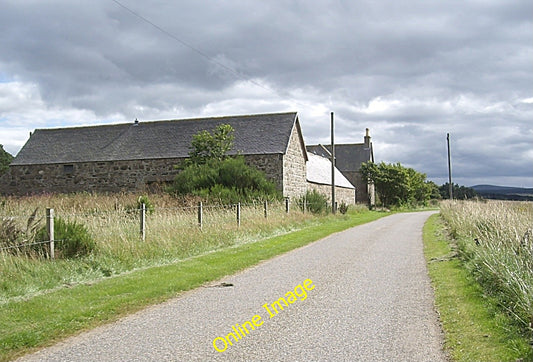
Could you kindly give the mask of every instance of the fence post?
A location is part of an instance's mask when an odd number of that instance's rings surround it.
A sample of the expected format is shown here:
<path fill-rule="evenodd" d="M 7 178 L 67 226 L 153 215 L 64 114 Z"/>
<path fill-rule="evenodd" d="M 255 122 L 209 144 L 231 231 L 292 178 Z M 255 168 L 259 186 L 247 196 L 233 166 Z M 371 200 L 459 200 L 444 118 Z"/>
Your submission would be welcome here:
<path fill-rule="evenodd" d="M 240 227 L 241 221 L 241 203 L 239 203 L 241 202 L 237 203 L 237 223 L 238 227 Z"/>
<path fill-rule="evenodd" d="M 290 214 L 289 213 L 290 206 L 289 197 L 286 197 L 285 200 L 285 210 L 286 214 Z"/>
<path fill-rule="evenodd" d="M 141 240 L 144 241 L 145 241 L 146 235 L 146 207 L 145 203 L 142 203 L 140 210 L 140 230 Z"/>
<path fill-rule="evenodd" d="M 54 259 L 55 257 L 55 253 L 54 232 L 54 209 L 50 208 L 46 208 L 46 226 L 49 240 L 50 248 L 50 259 Z"/>
<path fill-rule="evenodd" d="M 201 201 L 198 204 L 198 225 L 200 229 L 202 229 L 203 223 L 203 205 Z"/>
<path fill-rule="evenodd" d="M 264 217 L 267 218 L 268 216 L 268 203 L 265 199 L 264 204 Z"/>

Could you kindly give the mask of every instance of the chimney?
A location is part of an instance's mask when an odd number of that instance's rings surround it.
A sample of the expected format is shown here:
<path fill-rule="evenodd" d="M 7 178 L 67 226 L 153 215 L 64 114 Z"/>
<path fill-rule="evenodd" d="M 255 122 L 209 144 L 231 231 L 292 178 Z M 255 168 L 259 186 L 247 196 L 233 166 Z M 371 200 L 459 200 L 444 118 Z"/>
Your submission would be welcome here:
<path fill-rule="evenodd" d="M 366 128 L 366 134 L 364 138 L 365 149 L 366 148 L 370 148 L 370 143 L 371 138 L 369 134 L 369 128 Z"/>

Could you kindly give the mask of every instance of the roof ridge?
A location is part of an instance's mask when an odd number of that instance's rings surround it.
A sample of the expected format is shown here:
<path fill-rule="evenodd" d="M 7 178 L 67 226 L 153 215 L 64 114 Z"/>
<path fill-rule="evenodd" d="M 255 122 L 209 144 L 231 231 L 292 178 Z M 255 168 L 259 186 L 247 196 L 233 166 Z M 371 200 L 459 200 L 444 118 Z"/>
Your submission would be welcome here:
<path fill-rule="evenodd" d="M 284 154 L 295 124 L 299 121 L 297 112 L 275 113 L 197 118 L 176 120 L 122 123 L 36 130 L 17 155 L 13 164 L 41 164 L 66 162 L 116 161 L 120 160 L 187 157 L 192 137 L 199 132 L 224 123 L 232 125 L 235 129 L 234 149 L 247 154 L 268 154 L 277 153 Z"/>
<path fill-rule="evenodd" d="M 353 146 L 364 145 L 364 142 L 359 142 L 361 143 L 335 143 L 335 147 L 340 146 Z M 320 144 L 316 144 L 306 145 L 309 147 L 317 147 L 321 146 L 326 147 L 331 147 L 331 144 L 330 144 L 318 143 Z"/>
<path fill-rule="evenodd" d="M 289 112 L 276 112 L 268 113 L 246 114 L 239 115 L 219 116 L 197 117 L 192 118 L 174 119 L 159 120 L 141 121 L 138 122 L 143 123 L 168 122 L 179 121 L 185 121 L 208 120 L 214 120 L 234 118 L 264 117 L 276 115 L 282 116 L 281 115 L 295 114 L 296 116 L 297 112 L 295 111 L 291 111 Z"/>
<path fill-rule="evenodd" d="M 196 121 L 205 120 L 203 121 L 243 118 L 258 117 L 279 116 L 292 114 L 297 115 L 297 111 L 289 111 L 287 112 L 275 112 L 269 113 L 247 114 L 238 115 L 220 116 L 198 117 L 191 118 L 154 120 L 138 121 L 139 125 L 145 124 L 143 125 L 149 124 L 169 122 L 179 122 Z M 61 127 L 37 128 L 33 131 L 44 131 L 71 130 L 84 128 L 110 127 L 114 127 L 134 125 L 134 122 L 123 122 L 119 123 L 100 124 L 88 125 L 82 125 Z"/>

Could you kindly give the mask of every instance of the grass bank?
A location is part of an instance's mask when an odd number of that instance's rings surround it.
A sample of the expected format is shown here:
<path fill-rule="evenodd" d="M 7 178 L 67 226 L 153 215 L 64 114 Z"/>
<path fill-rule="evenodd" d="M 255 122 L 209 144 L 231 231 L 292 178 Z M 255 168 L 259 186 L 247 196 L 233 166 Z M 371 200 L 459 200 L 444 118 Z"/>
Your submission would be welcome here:
<path fill-rule="evenodd" d="M 309 213 L 303 213 L 294 205 L 288 214 L 283 203 L 272 203 L 268 205 L 268 218 L 264 214 L 263 203 L 242 205 L 240 227 L 236 221 L 236 205 L 204 205 L 202 229 L 198 228 L 198 209 L 194 202 L 185 204 L 167 195 L 149 195 L 152 207 L 146 218 L 146 241 L 140 241 L 140 220 L 136 195 L 106 195 L 76 194 L 71 195 L 46 195 L 0 200 L 0 304 L 19 298 L 25 298 L 57 288 L 74 285 L 149 267 L 164 265 L 215 250 L 294 231 L 313 223 L 316 218 Z M 56 251 L 56 259 L 52 263 L 30 249 L 30 254 L 23 249 L 5 248 L 14 245 L 44 241 L 30 231 L 44 227 L 45 208 L 54 208 L 56 218 L 85 227 L 93 242 L 93 249 L 90 254 L 68 259 Z M 57 240 L 56 249 L 66 241 Z"/>
<path fill-rule="evenodd" d="M 487 296 L 482 287 L 475 279 L 458 256 L 457 249 L 450 237 L 440 214 L 430 216 L 423 229 L 424 241 L 424 250 L 433 287 L 435 291 L 435 301 L 445 333 L 445 348 L 454 361 L 528 361 L 533 360 L 533 351 L 529 343 L 529 338 L 522 328 L 507 314 L 503 311 L 496 298 Z"/>
<path fill-rule="evenodd" d="M 336 232 L 386 216 L 386 213 L 366 211 L 334 216 L 325 216 L 297 231 L 275 237 L 228 247 L 167 265 L 147 268 L 89 283 L 85 282 L 69 288 L 62 288 L 26 299 L 12 300 L 0 305 L 0 360 L 9 360 L 40 347 L 46 346 L 66 337 L 108 322 L 152 304 L 161 302 L 182 292 L 231 274 L 283 253 L 302 246 Z"/>
<path fill-rule="evenodd" d="M 470 273 L 483 288 L 486 294 L 495 297 L 501 306 L 525 331 L 530 329 L 533 318 L 533 202 L 487 201 L 483 202 L 469 201 L 447 202 L 441 203 L 441 214 L 449 229 L 450 234 L 456 242 L 457 250 L 459 256 Z"/>

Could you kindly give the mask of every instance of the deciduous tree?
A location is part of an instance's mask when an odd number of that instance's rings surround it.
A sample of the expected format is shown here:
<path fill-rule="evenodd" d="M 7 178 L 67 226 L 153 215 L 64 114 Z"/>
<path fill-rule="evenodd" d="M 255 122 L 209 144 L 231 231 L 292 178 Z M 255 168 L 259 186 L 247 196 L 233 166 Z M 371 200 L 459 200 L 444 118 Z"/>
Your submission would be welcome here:
<path fill-rule="evenodd" d="M 212 134 L 206 130 L 202 131 L 195 135 L 193 137 L 191 144 L 191 150 L 189 153 L 189 163 L 198 164 L 204 164 L 209 160 L 218 160 L 220 161 L 224 159 L 229 151 L 233 148 L 234 136 L 234 130 L 229 124 L 222 124 L 215 128 Z"/>
<path fill-rule="evenodd" d="M 400 163 L 392 164 L 386 164 L 382 162 L 378 164 L 368 162 L 361 165 L 361 173 L 365 181 L 374 183 L 377 194 L 382 205 L 387 207 L 420 204 L 425 204 L 430 198 L 435 189 L 432 186 L 426 179 L 426 174 L 418 172 L 411 168 L 403 167 Z"/>

